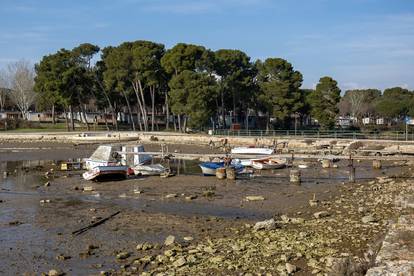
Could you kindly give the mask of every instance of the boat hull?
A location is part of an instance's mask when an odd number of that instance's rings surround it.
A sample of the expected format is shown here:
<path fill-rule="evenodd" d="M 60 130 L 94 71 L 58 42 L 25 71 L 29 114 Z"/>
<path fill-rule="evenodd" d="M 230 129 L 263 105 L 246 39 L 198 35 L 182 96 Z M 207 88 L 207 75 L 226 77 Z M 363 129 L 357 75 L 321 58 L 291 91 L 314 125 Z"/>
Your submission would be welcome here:
<path fill-rule="evenodd" d="M 216 174 L 216 170 L 219 168 L 223 168 L 225 167 L 225 163 L 223 162 L 204 162 L 199 165 L 201 169 L 204 176 L 215 176 Z M 236 173 L 240 173 L 244 168 L 245 167 L 240 164 L 233 164 L 229 166 L 235 169 Z"/>
<path fill-rule="evenodd" d="M 126 178 L 128 175 L 128 166 L 98 166 L 94 168 L 93 169 L 86 172 L 82 175 L 85 180 L 100 180 L 106 178 Z"/>

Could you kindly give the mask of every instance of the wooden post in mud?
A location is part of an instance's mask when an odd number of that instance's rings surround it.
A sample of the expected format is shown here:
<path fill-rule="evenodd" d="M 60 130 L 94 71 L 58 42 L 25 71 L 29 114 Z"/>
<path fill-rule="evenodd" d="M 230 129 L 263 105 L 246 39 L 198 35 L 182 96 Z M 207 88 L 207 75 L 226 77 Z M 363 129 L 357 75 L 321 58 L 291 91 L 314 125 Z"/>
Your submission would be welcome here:
<path fill-rule="evenodd" d="M 226 168 L 217 168 L 216 171 L 216 177 L 219 179 L 225 179 L 226 177 Z"/>
<path fill-rule="evenodd" d="M 350 154 L 349 159 L 349 182 L 351 183 L 355 183 L 355 167 L 353 165 L 353 160 Z"/>
<path fill-rule="evenodd" d="M 236 173 L 234 168 L 232 167 L 227 167 L 226 170 L 226 178 L 230 180 L 236 180 Z"/>
<path fill-rule="evenodd" d="M 290 170 L 290 182 L 293 184 L 300 184 L 301 180 L 301 175 L 300 170 Z"/>
<path fill-rule="evenodd" d="M 375 169 L 381 169 L 382 166 L 381 161 L 382 160 L 373 160 L 372 168 L 373 167 Z"/>

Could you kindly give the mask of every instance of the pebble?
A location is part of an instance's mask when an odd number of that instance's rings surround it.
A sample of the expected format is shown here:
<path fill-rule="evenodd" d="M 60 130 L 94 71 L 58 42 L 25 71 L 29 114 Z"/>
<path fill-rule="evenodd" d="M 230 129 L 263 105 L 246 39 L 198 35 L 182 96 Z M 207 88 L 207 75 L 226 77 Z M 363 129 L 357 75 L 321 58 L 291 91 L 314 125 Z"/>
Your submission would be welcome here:
<path fill-rule="evenodd" d="M 184 257 L 181 257 L 177 259 L 173 264 L 174 267 L 180 267 L 186 264 L 187 261 L 186 260 Z"/>
<path fill-rule="evenodd" d="M 58 269 L 51 269 L 50 271 L 49 269 L 48 276 L 58 276 L 63 275 L 63 272 Z"/>
<path fill-rule="evenodd" d="M 173 194 L 169 194 L 164 197 L 166 198 L 176 198 L 178 195 L 174 193 Z"/>
<path fill-rule="evenodd" d="M 369 215 L 362 217 L 361 221 L 364 223 L 368 223 L 377 222 L 378 220 L 372 215 Z"/>
<path fill-rule="evenodd" d="M 276 223 L 274 219 L 273 218 L 268 220 L 258 222 L 254 225 L 253 229 L 257 231 L 260 230 L 272 230 L 276 228 Z"/>
<path fill-rule="evenodd" d="M 262 201 L 266 199 L 262 196 L 246 196 L 246 200 L 249 201 Z"/>
<path fill-rule="evenodd" d="M 175 240 L 175 236 L 169 235 L 165 240 L 164 244 L 165 246 L 169 246 L 173 244 L 174 244 Z"/>
<path fill-rule="evenodd" d="M 128 252 L 121 252 L 116 255 L 116 259 L 123 260 L 129 258 L 131 254 Z"/>
<path fill-rule="evenodd" d="M 94 188 L 91 186 L 85 186 L 84 188 L 83 186 L 83 191 L 86 191 L 84 192 L 89 191 L 94 191 Z"/>
<path fill-rule="evenodd" d="M 317 212 L 312 215 L 317 219 L 318 219 L 330 216 L 330 214 L 326 211 L 319 211 L 321 212 Z"/>
<path fill-rule="evenodd" d="M 194 238 L 190 236 L 185 237 L 183 238 L 185 242 L 186 240 L 188 242 L 193 240 Z"/>
<path fill-rule="evenodd" d="M 291 274 L 297 271 L 297 267 L 296 266 L 289 263 L 286 263 L 286 269 L 288 274 Z"/>
<path fill-rule="evenodd" d="M 186 196 L 185 199 L 188 200 L 192 200 L 197 198 L 197 196 L 195 195 L 189 195 L 191 196 Z"/>

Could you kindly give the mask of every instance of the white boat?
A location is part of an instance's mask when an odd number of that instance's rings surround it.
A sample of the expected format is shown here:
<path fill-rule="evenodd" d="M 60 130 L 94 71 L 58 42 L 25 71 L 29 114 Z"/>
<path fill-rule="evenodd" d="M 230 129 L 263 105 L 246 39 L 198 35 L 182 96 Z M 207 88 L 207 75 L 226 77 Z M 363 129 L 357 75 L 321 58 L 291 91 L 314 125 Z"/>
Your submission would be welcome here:
<path fill-rule="evenodd" d="M 125 166 L 113 164 L 114 165 L 100 166 L 94 167 L 94 168 L 86 172 L 82 175 L 85 180 L 98 180 L 106 177 L 109 178 L 126 178 L 128 175 L 128 166 Z"/>
<path fill-rule="evenodd" d="M 231 150 L 231 154 L 239 154 L 244 155 L 242 154 L 249 155 L 270 155 L 274 153 L 274 150 L 270 148 L 265 148 L 247 147 L 236 147 Z"/>
<path fill-rule="evenodd" d="M 147 163 L 152 160 L 152 155 L 146 154 L 143 145 L 100 145 L 91 156 L 90 158 L 85 159 L 85 169 L 90 170 L 99 166 L 105 166 L 112 165 L 115 163 L 119 163 L 123 165 L 133 166 Z"/>
<path fill-rule="evenodd" d="M 132 171 L 133 169 L 135 175 L 160 175 L 165 172 L 166 172 L 166 168 L 160 164 L 154 164 L 152 165 L 138 165 L 132 168 Z"/>
<path fill-rule="evenodd" d="M 272 169 L 277 169 L 284 168 L 286 165 L 286 160 L 271 158 L 266 158 L 268 159 L 264 159 L 256 160 L 252 161 L 252 167 L 255 169 L 261 170 Z"/>
<path fill-rule="evenodd" d="M 246 167 L 252 167 L 254 161 L 259 161 L 263 160 L 265 161 L 269 159 L 271 157 L 265 156 L 266 157 L 260 156 L 255 156 L 254 158 L 246 159 L 233 159 L 233 162 L 240 164 Z"/>

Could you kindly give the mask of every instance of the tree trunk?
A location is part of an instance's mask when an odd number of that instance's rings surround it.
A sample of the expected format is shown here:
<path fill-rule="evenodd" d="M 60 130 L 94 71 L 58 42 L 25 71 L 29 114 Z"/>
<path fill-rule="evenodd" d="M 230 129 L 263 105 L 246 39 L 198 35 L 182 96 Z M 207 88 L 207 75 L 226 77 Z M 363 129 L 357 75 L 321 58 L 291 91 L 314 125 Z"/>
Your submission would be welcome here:
<path fill-rule="evenodd" d="M 81 116 L 82 116 L 85 122 L 87 129 L 87 131 L 90 131 L 90 127 L 88 122 L 87 120 L 86 113 L 84 107 L 82 103 L 80 103 Z"/>
<path fill-rule="evenodd" d="M 166 130 L 169 130 L 169 107 L 168 94 L 166 91 L 165 95 L 165 99 L 166 113 Z"/>
<path fill-rule="evenodd" d="M 173 120 L 174 130 L 176 133 L 177 130 L 176 117 L 174 113 L 173 114 Z"/>
<path fill-rule="evenodd" d="M 106 128 L 107 131 L 111 130 L 109 128 L 109 127 L 106 115 L 107 112 L 105 107 L 103 111 L 103 116 Z M 98 121 L 94 122 L 98 125 Z"/>
<path fill-rule="evenodd" d="M 74 131 L 75 129 L 73 114 L 73 110 L 72 105 L 69 105 L 70 119 L 71 130 Z"/>
<path fill-rule="evenodd" d="M 224 94 L 222 88 L 221 91 L 221 105 L 222 111 L 221 109 L 223 124 L 223 128 L 226 128 L 225 110 L 224 107 Z"/>
<path fill-rule="evenodd" d="M 127 106 L 129 114 L 130 120 L 132 124 L 132 127 L 133 131 L 136 131 L 134 120 L 133 120 L 131 108 L 127 97 L 125 93 L 123 92 L 125 91 L 120 92 L 122 93 L 125 99 Z"/>
<path fill-rule="evenodd" d="M 139 87 L 139 86 L 137 82 L 132 82 L 133 88 L 134 91 L 137 99 L 137 103 L 142 117 L 143 122 L 142 123 L 144 127 L 145 132 L 146 130 L 145 114 L 145 105 L 144 107 L 140 97 L 138 93 Z M 142 130 L 141 120 L 139 120 L 140 125 L 140 129 L 142 132 L 143 128 Z"/>
<path fill-rule="evenodd" d="M 144 130 L 143 129 L 142 126 L 141 117 L 139 113 L 140 113 L 140 106 L 138 106 L 137 109 L 137 120 L 140 131 Z"/>
<path fill-rule="evenodd" d="M 55 104 L 53 104 L 52 107 L 52 123 L 54 126 L 56 122 L 55 121 Z"/>
<path fill-rule="evenodd" d="M 69 133 L 70 129 L 68 118 L 68 114 L 66 109 L 64 109 L 65 119 L 67 130 Z"/>
<path fill-rule="evenodd" d="M 179 132 L 182 132 L 181 123 L 181 117 L 179 113 L 177 116 L 178 122 L 178 126 Z"/>
<path fill-rule="evenodd" d="M 151 131 L 154 131 L 154 127 L 155 113 L 154 115 L 155 109 L 155 87 L 153 84 L 152 88 L 151 90 L 151 87 L 150 87 L 152 107 L 151 124 Z"/>
<path fill-rule="evenodd" d="M 183 120 L 184 120 L 183 125 L 183 132 L 186 133 L 187 123 L 187 116 L 186 115 L 182 116 L 184 117 Z"/>
<path fill-rule="evenodd" d="M 142 105 L 144 118 L 144 125 L 145 131 L 148 131 L 148 118 L 147 116 L 146 105 L 143 90 L 140 79 L 139 81 L 138 79 L 138 85 L 142 101 Z"/>

